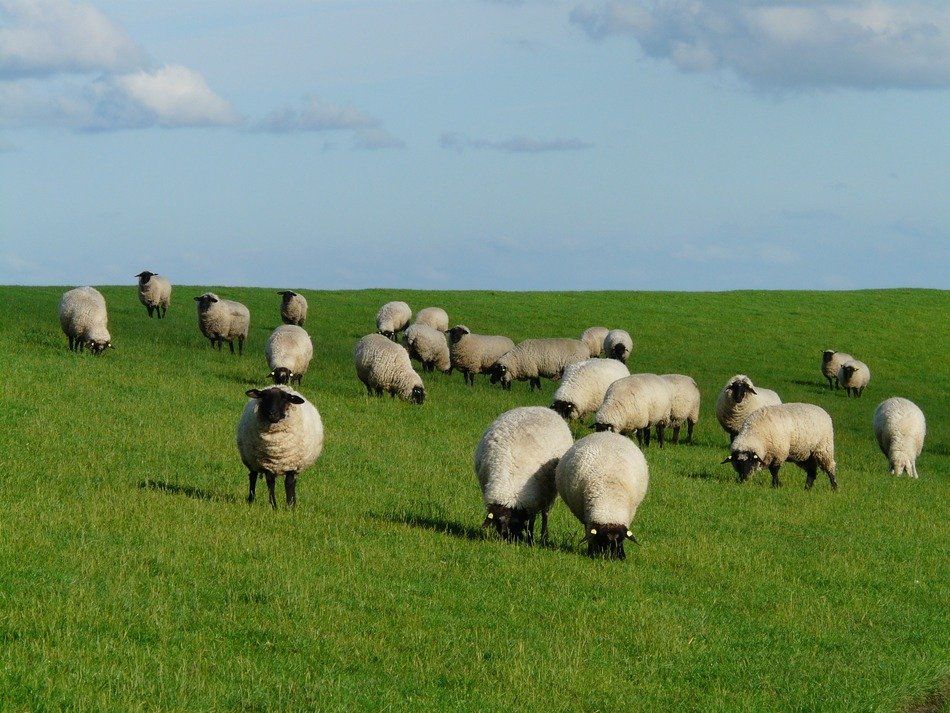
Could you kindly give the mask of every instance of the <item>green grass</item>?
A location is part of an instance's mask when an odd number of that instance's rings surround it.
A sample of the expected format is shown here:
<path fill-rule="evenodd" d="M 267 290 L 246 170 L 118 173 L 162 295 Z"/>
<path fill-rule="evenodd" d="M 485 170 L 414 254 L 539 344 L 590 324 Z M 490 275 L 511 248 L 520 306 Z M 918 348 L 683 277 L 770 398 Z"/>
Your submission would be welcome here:
<path fill-rule="evenodd" d="M 950 371 L 950 294 L 937 291 L 663 293 L 307 292 L 316 357 L 301 391 L 320 408 L 326 431 L 324 456 L 300 479 L 296 512 L 243 503 L 248 483 L 233 442 L 246 388 L 265 383 L 264 341 L 279 319 L 275 290 L 216 288 L 220 295 L 246 302 L 253 315 L 247 354 L 240 358 L 211 351 L 197 329 L 193 297 L 206 288 L 177 286 L 166 321 L 149 320 L 132 286 L 104 288 L 115 349 L 98 358 L 69 353 L 55 314 L 63 288 L 0 287 L 0 357 L 5 378 L 0 408 L 0 710 L 360 710 L 777 710 L 896 711 L 928 698 L 938 711 L 950 692 Z M 576 336 L 591 324 L 626 327 L 635 338 L 632 371 L 687 372 L 699 382 L 704 400 L 696 445 L 647 449 L 651 487 L 632 527 L 643 547 L 629 546 L 626 562 L 589 561 L 583 554 L 581 527 L 561 503 L 553 508 L 550 547 L 510 546 L 486 535 L 471 455 L 482 432 L 498 414 L 517 405 L 550 404 L 554 383 L 533 394 L 522 381 L 505 393 L 482 378 L 468 388 L 460 375 L 425 375 L 428 398 L 422 407 L 367 397 L 352 368 L 351 350 L 358 337 L 373 330 L 377 306 L 396 297 L 418 308 L 436 303 L 474 330 L 513 337 Z M 839 493 L 821 478 L 805 493 L 803 472 L 789 464 L 782 469 L 783 489 L 771 490 L 766 473 L 740 485 L 726 465 L 727 439 L 714 419 L 714 398 L 729 376 L 741 372 L 778 391 L 785 400 L 818 403 L 835 419 Z M 916 481 L 892 478 L 870 430 L 877 403 L 896 393 L 914 400 L 927 415 L 929 432 Z M 869 364 L 873 379 L 860 401 L 828 389 L 818 367 L 824 348 L 844 349 Z"/>

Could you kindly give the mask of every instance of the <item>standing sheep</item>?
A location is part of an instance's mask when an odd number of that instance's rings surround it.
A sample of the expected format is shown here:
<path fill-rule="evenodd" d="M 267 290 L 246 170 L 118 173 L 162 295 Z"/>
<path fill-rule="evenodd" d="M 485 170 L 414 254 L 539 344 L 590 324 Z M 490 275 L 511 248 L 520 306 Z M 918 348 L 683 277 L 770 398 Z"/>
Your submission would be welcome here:
<path fill-rule="evenodd" d="M 824 350 L 822 357 L 822 372 L 829 384 L 829 388 L 839 389 L 839 383 L 837 375 L 840 367 L 845 363 L 853 359 L 852 355 L 842 352 L 837 352 L 833 350 Z"/>
<path fill-rule="evenodd" d="M 910 400 L 902 397 L 892 397 L 878 405 L 873 418 L 873 429 L 880 448 L 889 461 L 891 474 L 898 476 L 906 472 L 911 478 L 917 478 L 916 459 L 921 454 L 926 433 L 926 423 L 924 415 L 920 408 Z"/>
<path fill-rule="evenodd" d="M 546 542 L 548 531 L 548 512 L 557 495 L 555 484 L 555 470 L 558 460 L 573 442 L 570 430 L 564 421 L 548 408 L 532 406 L 515 408 L 500 415 L 485 431 L 475 450 L 474 465 L 487 513 L 483 527 L 494 526 L 497 532 L 507 540 L 533 542 L 536 514 L 541 513 L 541 541 Z"/>
<path fill-rule="evenodd" d="M 732 443 L 730 456 L 721 463 L 731 463 L 740 481 L 744 481 L 752 474 L 764 467 L 769 469 L 772 477 L 772 487 L 780 487 L 778 473 L 783 462 L 790 461 L 806 471 L 806 489 L 811 489 L 819 467 L 828 475 L 832 489 L 837 491 L 836 466 L 834 458 L 834 439 L 832 419 L 825 410 L 815 405 L 800 403 L 790 403 L 762 407 L 750 414 Z"/>
<path fill-rule="evenodd" d="M 321 418 L 316 408 L 300 394 L 286 386 L 273 386 L 263 390 L 251 389 L 245 393 L 250 399 L 243 411 L 237 427 L 237 445 L 241 459 L 249 473 L 248 504 L 254 502 L 257 479 L 260 473 L 265 476 L 271 506 L 276 508 L 275 481 L 277 476 L 284 475 L 287 506 L 293 507 L 296 503 L 296 481 L 299 474 L 314 463 L 323 449 L 324 436 Z"/>
<path fill-rule="evenodd" d="M 275 384 L 286 384 L 296 382 L 299 388 L 303 376 L 307 373 L 313 354 L 313 345 L 310 336 L 301 326 L 286 324 L 276 327 L 269 337 L 265 347 L 265 354 L 270 370 L 270 375 Z"/>
<path fill-rule="evenodd" d="M 591 358 L 567 366 L 564 370 L 562 380 L 554 394 L 551 408 L 567 420 L 581 419 L 596 411 L 603 401 L 605 393 L 613 382 L 629 375 L 629 371 L 623 363 L 613 360 Z"/>
<path fill-rule="evenodd" d="M 419 311 L 416 316 L 415 324 L 423 324 L 443 333 L 447 332 L 449 323 L 448 316 L 445 310 L 439 307 L 428 307 Z"/>
<path fill-rule="evenodd" d="M 238 339 L 239 356 L 243 354 L 243 346 L 249 332 L 250 312 L 246 306 L 238 302 L 230 300 L 223 300 L 213 293 L 208 292 L 194 298 L 197 303 L 199 330 L 208 338 L 212 348 L 216 346 L 220 352 L 223 342 L 228 342 L 231 354 L 235 354 L 233 340 Z"/>
<path fill-rule="evenodd" d="M 627 331 L 620 329 L 613 329 L 608 332 L 604 339 L 603 349 L 606 356 L 620 361 L 626 363 L 633 349 L 633 342 L 631 336 Z"/>
<path fill-rule="evenodd" d="M 584 342 L 574 339 L 548 338 L 550 339 L 526 339 L 500 357 L 491 368 L 491 384 L 501 382 L 503 389 L 510 390 L 512 380 L 528 380 L 531 390 L 541 389 L 541 377 L 559 380 L 566 366 L 589 358 L 589 348 Z"/>
<path fill-rule="evenodd" d="M 409 324 L 412 316 L 411 309 L 407 303 L 400 301 L 393 301 L 385 304 L 381 307 L 376 316 L 376 320 L 377 332 L 391 340 L 395 341 L 399 332 L 405 330 Z"/>
<path fill-rule="evenodd" d="M 366 387 L 369 395 L 382 396 L 384 391 L 416 404 L 422 404 L 425 398 L 425 391 L 421 377 L 413 369 L 407 351 L 381 334 L 371 334 L 360 338 L 354 350 L 354 360 L 358 377 Z"/>
<path fill-rule="evenodd" d="M 660 376 L 671 385 L 671 409 L 669 425 L 672 429 L 673 434 L 671 440 L 674 445 L 678 444 L 679 434 L 682 423 L 686 421 L 688 430 L 686 442 L 692 443 L 694 426 L 698 421 L 700 409 L 700 392 L 698 386 L 693 378 L 683 374 L 667 374 Z"/>
<path fill-rule="evenodd" d="M 503 354 L 514 348 L 514 343 L 510 338 L 499 335 L 490 335 L 474 334 L 464 325 L 457 325 L 448 331 L 450 346 L 451 367 L 462 372 L 465 382 L 474 385 L 474 375 L 488 371 Z"/>
<path fill-rule="evenodd" d="M 135 276 L 139 278 L 138 285 L 138 294 L 140 302 L 147 308 L 149 318 L 153 317 L 153 311 L 159 319 L 164 318 L 170 302 L 172 288 L 168 279 L 150 271 L 144 271 Z"/>
<path fill-rule="evenodd" d="M 718 422 L 729 435 L 731 440 L 738 433 L 747 417 L 756 410 L 764 406 L 780 404 L 781 400 L 777 393 L 769 389 L 754 386 L 748 376 L 739 374 L 730 378 L 719 395 L 716 405 L 716 413 Z"/>
<path fill-rule="evenodd" d="M 422 362 L 424 372 L 430 373 L 437 369 L 444 373 L 451 373 L 451 363 L 449 349 L 445 334 L 417 320 L 414 324 L 409 326 L 404 333 L 404 339 L 410 358 Z"/>
<path fill-rule="evenodd" d="M 848 397 L 853 395 L 858 399 L 869 382 L 871 374 L 869 369 L 865 363 L 855 359 L 851 359 L 839 367 L 837 377 L 839 382 L 845 389 Z"/>
<path fill-rule="evenodd" d="M 308 308 L 308 302 L 304 296 L 293 291 L 287 290 L 277 292 L 282 297 L 280 309 L 281 319 L 284 324 L 293 325 L 303 327 L 307 316 Z"/>
<path fill-rule="evenodd" d="M 649 446 L 650 440 L 651 428 L 655 426 L 660 447 L 664 444 L 665 427 L 669 424 L 672 407 L 672 388 L 668 382 L 655 374 L 635 374 L 615 381 L 607 390 L 603 402 L 595 414 L 594 428 L 598 431 L 608 431 L 624 434 L 634 432 L 640 446 Z"/>
<path fill-rule="evenodd" d="M 604 340 L 610 330 L 602 326 L 595 326 L 587 328 L 581 335 L 580 339 L 588 345 L 591 357 L 598 357 L 604 352 Z"/>
<path fill-rule="evenodd" d="M 589 556 L 604 555 L 609 558 L 625 560 L 624 543 L 627 538 L 636 541 L 629 527 L 646 494 L 649 481 L 649 469 L 642 452 L 629 439 L 614 433 L 595 433 L 578 440 L 561 458 L 557 465 L 555 479 L 558 493 L 584 527 Z"/>
<path fill-rule="evenodd" d="M 59 304 L 59 317 L 62 330 L 67 335 L 70 351 L 81 351 L 87 346 L 92 354 L 98 355 L 107 348 L 112 347 L 110 334 L 107 325 L 108 319 L 106 302 L 102 294 L 93 287 L 85 286 L 70 290 L 64 293 Z"/>

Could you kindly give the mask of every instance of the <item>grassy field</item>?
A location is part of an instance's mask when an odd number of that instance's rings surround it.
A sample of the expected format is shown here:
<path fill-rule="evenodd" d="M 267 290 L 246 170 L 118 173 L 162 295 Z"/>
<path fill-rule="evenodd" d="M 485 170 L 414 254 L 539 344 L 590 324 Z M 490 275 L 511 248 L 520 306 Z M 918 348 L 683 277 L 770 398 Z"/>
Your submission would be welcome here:
<path fill-rule="evenodd" d="M 0 287 L 0 357 L 5 378 L 0 408 L 0 710 L 361 710 L 894 711 L 946 709 L 950 686 L 950 293 L 934 291 L 659 293 L 307 292 L 316 357 L 301 390 L 321 410 L 327 438 L 323 457 L 298 482 L 298 509 L 271 511 L 264 496 L 246 506 L 247 479 L 233 440 L 246 389 L 265 383 L 264 341 L 279 320 L 275 290 L 216 288 L 219 295 L 245 302 L 253 314 L 248 350 L 242 358 L 211 351 L 197 329 L 194 297 L 206 287 L 176 287 L 167 320 L 149 320 L 132 286 L 104 288 L 115 349 L 98 358 L 69 352 L 56 315 L 62 288 Z M 550 404 L 554 382 L 532 394 L 523 381 L 505 393 L 482 378 L 468 388 L 460 375 L 425 375 L 428 397 L 423 407 L 368 397 L 355 375 L 350 352 L 358 337 L 373 330 L 375 310 L 389 298 L 446 308 L 453 323 L 513 337 L 574 336 L 593 324 L 627 328 L 635 338 L 631 370 L 694 375 L 704 398 L 696 445 L 647 449 L 651 487 L 632 527 L 643 547 L 629 546 L 625 563 L 586 559 L 580 526 L 560 502 L 552 512 L 550 547 L 512 546 L 487 535 L 471 457 L 481 433 L 498 414 L 517 405 Z M 788 400 L 818 403 L 835 419 L 839 491 L 833 494 L 824 475 L 805 493 L 803 472 L 789 464 L 782 469 L 783 489 L 772 490 L 764 473 L 741 485 L 720 461 L 729 451 L 712 406 L 727 378 L 741 371 Z M 891 477 L 871 431 L 875 405 L 892 394 L 909 397 L 926 412 L 929 432 L 916 481 Z M 826 347 L 848 351 L 869 364 L 873 379 L 860 400 L 829 390 L 818 365 Z"/>

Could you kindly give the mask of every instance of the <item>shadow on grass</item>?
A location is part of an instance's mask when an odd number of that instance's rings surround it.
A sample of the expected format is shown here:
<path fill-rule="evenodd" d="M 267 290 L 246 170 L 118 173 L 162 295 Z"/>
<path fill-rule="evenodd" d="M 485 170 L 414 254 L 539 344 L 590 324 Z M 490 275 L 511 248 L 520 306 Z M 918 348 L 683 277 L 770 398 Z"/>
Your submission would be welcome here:
<path fill-rule="evenodd" d="M 208 491 L 190 486 L 162 481 L 145 480 L 138 483 L 139 489 L 155 490 L 173 494 L 180 494 L 195 499 L 211 501 L 236 502 L 237 498 L 232 494 L 224 494 Z"/>
<path fill-rule="evenodd" d="M 684 475 L 688 478 L 699 480 L 716 481 L 727 482 L 736 480 L 732 473 L 727 474 L 704 470 L 701 471 L 696 471 L 688 472 Z"/>
<path fill-rule="evenodd" d="M 813 391 L 821 393 L 824 392 L 832 392 L 835 390 L 828 387 L 827 383 L 822 383 L 812 380 L 792 380 L 791 383 L 805 387 L 811 387 Z"/>
<path fill-rule="evenodd" d="M 931 692 L 912 700 L 900 709 L 900 713 L 941 713 L 950 709 L 950 678 L 945 678 L 937 683 L 936 688 Z"/>

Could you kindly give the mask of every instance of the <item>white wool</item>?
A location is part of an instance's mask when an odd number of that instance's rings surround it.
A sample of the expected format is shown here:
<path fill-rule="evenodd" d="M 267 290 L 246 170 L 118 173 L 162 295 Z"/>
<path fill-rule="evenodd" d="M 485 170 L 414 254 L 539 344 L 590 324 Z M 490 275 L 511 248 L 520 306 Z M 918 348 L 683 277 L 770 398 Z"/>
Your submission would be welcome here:
<path fill-rule="evenodd" d="M 910 400 L 902 397 L 891 397 L 878 405 L 873 418 L 873 427 L 876 439 L 884 455 L 888 458 L 891 473 L 895 475 L 906 473 L 911 477 L 918 478 L 916 460 L 922 451 L 926 432 L 926 421 L 922 410 Z"/>

